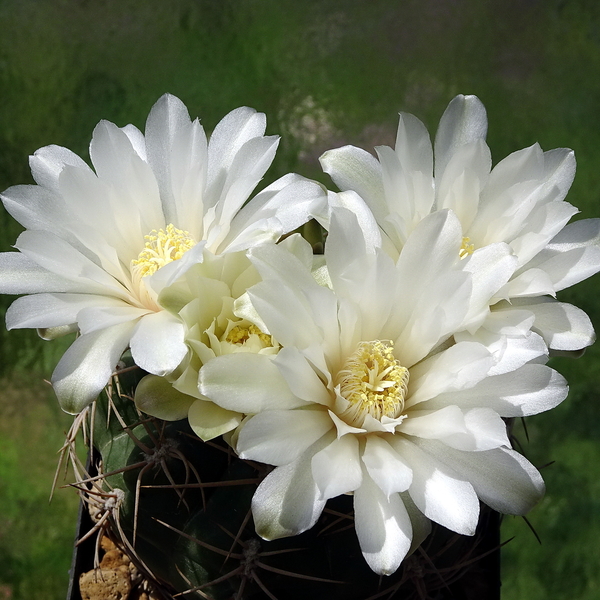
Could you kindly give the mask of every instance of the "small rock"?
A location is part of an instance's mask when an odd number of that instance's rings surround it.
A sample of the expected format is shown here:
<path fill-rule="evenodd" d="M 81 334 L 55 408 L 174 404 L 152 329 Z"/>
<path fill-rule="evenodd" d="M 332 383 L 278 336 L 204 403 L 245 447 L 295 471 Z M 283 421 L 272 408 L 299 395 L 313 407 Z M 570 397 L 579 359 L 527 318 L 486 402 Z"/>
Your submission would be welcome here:
<path fill-rule="evenodd" d="M 88 572 L 81 575 L 79 582 L 82 600 L 127 600 L 131 590 L 131 584 L 128 567 L 124 566 L 116 569 L 107 569 L 99 568 Z"/>

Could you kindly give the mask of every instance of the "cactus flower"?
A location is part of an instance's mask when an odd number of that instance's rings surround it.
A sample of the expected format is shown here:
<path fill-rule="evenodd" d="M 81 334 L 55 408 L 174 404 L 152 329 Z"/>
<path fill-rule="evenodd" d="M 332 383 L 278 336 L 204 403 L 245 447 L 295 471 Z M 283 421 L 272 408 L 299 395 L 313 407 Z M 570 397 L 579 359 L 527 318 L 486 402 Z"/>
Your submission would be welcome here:
<path fill-rule="evenodd" d="M 273 160 L 278 143 L 277 136 L 265 136 L 265 116 L 245 106 L 232 111 L 217 126 L 208 141 L 198 119 L 192 122 L 181 100 L 166 94 L 151 108 L 144 135 L 132 125 L 121 128 L 104 120 L 95 128 L 89 151 L 94 170 L 70 150 L 56 146 L 41 147 L 29 160 L 36 184 L 11 187 L 1 197 L 8 212 L 26 228 L 15 244 L 18 251 L 0 254 L 0 293 L 27 294 L 13 302 L 7 313 L 7 328 L 37 328 L 46 339 L 76 330 L 80 335 L 61 358 L 51 379 L 63 410 L 76 414 L 92 401 L 107 383 L 124 350 L 129 346 L 136 364 L 150 373 L 162 376 L 174 370 L 186 356 L 185 325 L 179 317 L 161 306 L 160 293 L 203 258 L 204 249 L 216 255 L 243 250 L 256 244 L 276 239 L 306 222 L 322 197 L 321 187 L 294 174 L 283 177 L 243 206 Z"/>
<path fill-rule="evenodd" d="M 461 221 L 462 233 L 461 255 L 466 257 L 476 249 L 492 243 L 506 242 L 518 260 L 514 274 L 491 302 L 502 313 L 494 318 L 518 320 L 534 319 L 533 328 L 541 334 L 550 349 L 572 351 L 579 350 L 594 342 L 594 332 L 590 320 L 580 308 L 555 300 L 556 293 L 600 271 L 600 219 L 588 219 L 566 224 L 578 210 L 564 200 L 575 175 L 575 159 L 573 151 L 563 148 L 543 152 L 537 143 L 510 155 L 492 168 L 490 151 L 486 143 L 487 121 L 485 108 L 477 97 L 459 95 L 451 101 L 441 119 L 433 147 L 424 124 L 411 114 L 400 113 L 395 149 L 386 146 L 376 147 L 378 160 L 366 151 L 350 145 L 325 152 L 320 159 L 323 167 L 344 194 L 331 194 L 332 202 L 344 204 L 366 219 L 374 218 L 383 235 L 385 248 L 393 257 L 398 255 L 411 231 L 430 212 L 446 208 L 452 209 Z"/>
<path fill-rule="evenodd" d="M 425 539 L 432 520 L 457 533 L 473 535 L 478 521 L 480 499 L 495 510 L 524 515 L 541 497 L 545 488 L 539 472 L 510 446 L 503 418 L 533 414 L 556 406 L 568 393 L 563 378 L 544 364 L 547 350 L 536 333 L 496 330 L 505 336 L 519 338 L 518 351 L 508 342 L 503 353 L 478 341 L 456 341 L 455 337 L 484 312 L 490 300 L 514 273 L 516 260 L 505 243 L 490 244 L 461 259 L 462 229 L 458 218 L 448 209 L 424 217 L 407 238 L 395 261 L 383 249 L 378 228 L 362 228 L 353 212 L 335 206 L 325 252 L 330 286 L 318 285 L 307 266 L 278 244 L 252 248 L 248 255 L 263 278 L 247 294 L 261 321 L 282 347 L 275 357 L 239 353 L 216 357 L 200 370 L 199 391 L 224 408 L 249 414 L 230 440 L 240 457 L 275 466 L 253 494 L 252 509 L 257 532 L 267 540 L 296 535 L 314 526 L 330 497 L 353 493 L 356 531 L 365 560 L 377 574 L 393 574 L 407 554 Z"/>

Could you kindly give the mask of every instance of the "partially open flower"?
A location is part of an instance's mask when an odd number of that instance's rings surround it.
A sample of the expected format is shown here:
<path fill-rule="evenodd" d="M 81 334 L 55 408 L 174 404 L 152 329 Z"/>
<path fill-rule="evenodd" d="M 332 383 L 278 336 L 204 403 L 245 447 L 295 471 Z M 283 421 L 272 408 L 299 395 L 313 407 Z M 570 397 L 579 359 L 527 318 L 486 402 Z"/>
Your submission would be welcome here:
<path fill-rule="evenodd" d="M 161 291 L 186 273 L 191 266 L 202 261 L 205 249 L 216 255 L 243 250 L 266 241 L 272 241 L 303 224 L 324 200 L 320 186 L 295 175 L 286 175 L 243 206 L 273 159 L 279 139 L 265 135 L 265 115 L 244 107 L 232 111 L 216 127 L 209 142 L 198 120 L 192 122 L 181 100 L 166 94 L 151 109 L 144 135 L 132 125 L 121 128 L 104 120 L 95 128 L 89 151 L 95 172 L 83 160 L 65 148 L 50 145 L 37 151 L 31 158 L 31 170 L 38 185 L 14 186 L 1 195 L 6 209 L 27 229 L 15 243 L 19 252 L 0 254 L 0 293 L 29 294 L 14 301 L 7 314 L 7 328 L 35 327 L 47 339 L 74 330 L 81 334 L 63 356 L 51 379 L 63 409 L 76 414 L 92 401 L 108 381 L 123 351 L 129 346 L 136 365 L 159 376 L 172 372 L 186 356 L 185 325 L 177 315 L 165 310 L 160 301 Z"/>
<path fill-rule="evenodd" d="M 241 352 L 270 355 L 278 353 L 279 345 L 273 337 L 245 318 L 240 315 L 243 297 L 248 287 L 260 281 L 260 276 L 244 252 L 240 251 L 216 256 L 205 250 L 202 262 L 193 266 L 175 283 L 164 289 L 160 297 L 161 305 L 181 319 L 185 327 L 184 342 L 187 347 L 187 353 L 178 368 L 165 378 L 154 375 L 147 375 L 136 388 L 135 402 L 143 412 L 167 420 L 188 418 L 191 426 L 198 436 L 205 440 L 210 440 L 235 428 L 241 423 L 243 416 L 241 412 L 224 409 L 199 392 L 198 385 L 199 372 L 204 364 L 219 356 Z"/>

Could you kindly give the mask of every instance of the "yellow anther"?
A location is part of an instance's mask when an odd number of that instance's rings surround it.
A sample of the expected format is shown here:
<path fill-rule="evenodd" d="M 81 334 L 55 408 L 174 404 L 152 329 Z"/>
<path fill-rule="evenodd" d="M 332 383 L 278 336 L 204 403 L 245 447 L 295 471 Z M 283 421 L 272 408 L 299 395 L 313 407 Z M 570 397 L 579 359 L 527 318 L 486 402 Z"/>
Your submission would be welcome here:
<path fill-rule="evenodd" d="M 273 346 L 273 341 L 271 336 L 262 332 L 259 328 L 252 324 L 251 323 L 248 327 L 238 326 L 233 327 L 226 336 L 224 341 L 231 342 L 229 343 L 242 345 L 249 340 L 251 335 L 257 335 L 264 347 Z"/>
<path fill-rule="evenodd" d="M 336 382 L 340 387 L 340 393 L 351 404 L 342 416 L 349 419 L 351 423 L 360 426 L 364 420 L 365 415 L 369 414 L 380 421 L 383 416 L 394 418 L 400 417 L 404 408 L 404 400 L 407 393 L 409 376 L 408 369 L 400 365 L 399 361 L 393 356 L 393 343 L 377 340 L 369 342 L 360 342 L 352 355 L 346 360 L 343 369 L 339 371 Z"/>
<path fill-rule="evenodd" d="M 470 242 L 470 237 L 463 237 L 461 247 L 459 253 L 460 260 L 465 258 L 473 253 L 475 249 L 475 245 Z"/>
<path fill-rule="evenodd" d="M 159 269 L 172 261 L 180 259 L 185 253 L 196 245 L 196 241 L 192 237 L 189 232 L 178 229 L 173 224 L 169 224 L 165 229 L 154 230 L 144 237 L 146 241 L 145 246 L 136 259 L 131 262 L 131 270 L 137 277 L 142 278 L 153 274 Z"/>

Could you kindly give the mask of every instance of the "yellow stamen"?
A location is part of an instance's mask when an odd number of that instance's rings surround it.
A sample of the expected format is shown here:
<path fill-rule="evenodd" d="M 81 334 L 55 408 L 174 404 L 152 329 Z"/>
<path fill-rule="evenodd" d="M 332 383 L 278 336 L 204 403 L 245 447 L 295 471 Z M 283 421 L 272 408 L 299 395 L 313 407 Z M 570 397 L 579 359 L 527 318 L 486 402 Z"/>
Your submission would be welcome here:
<path fill-rule="evenodd" d="M 475 249 L 475 245 L 470 242 L 470 237 L 463 237 L 461 247 L 459 253 L 460 260 L 465 258 L 473 253 Z"/>
<path fill-rule="evenodd" d="M 361 426 L 365 416 L 369 414 L 380 421 L 383 416 L 394 418 L 400 417 L 404 408 L 404 400 L 407 393 L 409 376 L 408 369 L 400 365 L 399 361 L 393 356 L 393 343 L 376 340 L 369 342 L 360 342 L 355 351 L 346 361 L 343 369 L 339 371 L 336 382 L 340 387 L 340 393 L 351 404 L 341 416 L 355 425 Z"/>
<path fill-rule="evenodd" d="M 260 340 L 264 345 L 266 347 L 275 345 L 273 343 L 272 336 L 266 334 L 253 324 L 250 324 L 248 327 L 238 326 L 233 327 L 226 336 L 225 341 L 235 344 L 242 345 L 249 340 L 251 335 L 257 335 Z"/>
<path fill-rule="evenodd" d="M 178 229 L 172 224 L 168 224 L 166 229 L 152 230 L 149 234 L 144 237 L 146 241 L 145 246 L 136 259 L 131 262 L 131 267 L 132 273 L 141 278 L 154 274 L 159 269 L 172 261 L 180 259 L 185 253 L 196 245 L 196 241 L 192 237 L 189 232 Z"/>

